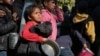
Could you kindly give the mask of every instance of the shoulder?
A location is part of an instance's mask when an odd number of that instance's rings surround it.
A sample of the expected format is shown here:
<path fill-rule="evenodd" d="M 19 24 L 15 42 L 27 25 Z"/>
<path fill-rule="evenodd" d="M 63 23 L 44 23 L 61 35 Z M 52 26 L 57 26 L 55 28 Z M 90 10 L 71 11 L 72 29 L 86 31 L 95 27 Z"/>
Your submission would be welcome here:
<path fill-rule="evenodd" d="M 49 13 L 49 11 L 45 9 L 42 9 L 41 12 L 42 15 L 46 15 L 46 17 Z"/>
<path fill-rule="evenodd" d="M 51 15 L 49 11 L 45 9 L 42 9 L 41 11 L 42 21 L 50 21 L 51 19 Z"/>
<path fill-rule="evenodd" d="M 30 21 L 29 20 L 26 24 L 26 26 L 30 26 L 34 25 L 34 22 Z"/>
<path fill-rule="evenodd" d="M 90 15 L 88 18 L 88 21 L 93 21 L 93 19 Z"/>
<path fill-rule="evenodd" d="M 88 16 L 88 18 L 82 22 L 85 23 L 94 22 L 91 16 Z"/>

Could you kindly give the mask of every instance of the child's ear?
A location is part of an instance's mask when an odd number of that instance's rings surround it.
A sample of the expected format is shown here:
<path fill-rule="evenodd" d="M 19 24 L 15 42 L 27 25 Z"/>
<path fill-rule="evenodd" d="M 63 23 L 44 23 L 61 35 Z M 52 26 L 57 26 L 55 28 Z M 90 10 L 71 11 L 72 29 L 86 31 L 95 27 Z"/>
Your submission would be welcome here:
<path fill-rule="evenodd" d="M 28 16 L 28 19 L 31 20 L 31 16 Z"/>

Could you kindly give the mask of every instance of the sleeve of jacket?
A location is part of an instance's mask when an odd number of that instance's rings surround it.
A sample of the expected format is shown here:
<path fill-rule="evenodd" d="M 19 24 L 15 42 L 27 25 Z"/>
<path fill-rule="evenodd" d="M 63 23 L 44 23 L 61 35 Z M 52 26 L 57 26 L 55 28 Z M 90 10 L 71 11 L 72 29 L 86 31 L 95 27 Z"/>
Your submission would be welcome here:
<path fill-rule="evenodd" d="M 82 38 L 84 37 L 80 34 L 82 33 L 79 33 L 76 29 L 74 32 L 75 34 L 79 39 L 82 43 L 83 44 L 87 43 L 86 42 L 85 38 Z"/>
<path fill-rule="evenodd" d="M 43 37 L 38 35 L 39 34 L 33 33 L 32 33 L 28 30 L 33 26 L 35 26 L 33 24 L 29 22 L 30 23 L 27 23 L 23 30 L 21 34 L 21 37 L 29 41 L 30 41 L 34 42 L 32 41 L 38 42 L 42 42 L 43 41 Z"/>
<path fill-rule="evenodd" d="M 95 40 L 95 28 L 94 21 L 89 21 L 86 25 L 86 31 L 87 35 L 90 37 L 92 44 Z"/>
<path fill-rule="evenodd" d="M 56 8 L 56 15 L 53 16 L 55 17 L 57 22 L 65 20 L 64 19 L 63 14 L 61 10 L 58 8 Z"/>
<path fill-rule="evenodd" d="M 21 17 L 24 5 L 25 1 L 26 0 L 15 0 L 13 4 L 13 12 L 16 12 L 18 15 L 18 17 Z"/>
<path fill-rule="evenodd" d="M 10 21 L 6 24 L 2 25 L 0 25 L 0 35 L 2 35 L 10 32 L 14 30 L 17 25 L 16 24 L 14 21 Z"/>

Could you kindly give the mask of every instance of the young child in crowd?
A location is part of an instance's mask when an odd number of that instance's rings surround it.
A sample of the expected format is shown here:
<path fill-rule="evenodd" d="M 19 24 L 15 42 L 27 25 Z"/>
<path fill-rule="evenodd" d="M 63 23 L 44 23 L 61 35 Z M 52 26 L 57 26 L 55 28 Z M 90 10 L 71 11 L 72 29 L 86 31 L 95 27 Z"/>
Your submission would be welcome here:
<path fill-rule="evenodd" d="M 57 37 L 57 22 L 59 21 L 60 22 L 63 21 L 64 18 L 63 18 L 63 14 L 60 9 L 58 8 L 57 4 L 55 3 L 55 0 L 42 0 L 42 4 L 43 4 L 44 8 L 43 8 L 41 13 L 42 13 L 42 22 L 48 21 L 51 22 L 52 25 L 52 34 L 49 37 L 52 40 L 56 40 L 56 37 Z M 54 12 L 55 9 L 55 12 Z M 55 13 L 55 14 L 54 14 Z"/>
<path fill-rule="evenodd" d="M 42 54 L 40 50 L 39 51 L 39 47 L 40 43 L 41 43 L 47 40 L 47 37 L 44 37 L 40 35 L 35 32 L 31 32 L 30 29 L 30 28 L 34 26 L 34 27 L 41 23 L 41 12 L 40 8 L 36 5 L 29 5 L 31 6 L 27 7 L 24 15 L 25 19 L 27 19 L 27 22 L 21 34 L 22 39 L 26 40 L 27 41 L 31 44 L 32 48 L 31 46 L 32 49 L 30 49 L 29 56 L 33 56 L 31 55 L 35 56 L 33 55 L 38 56 L 42 56 Z"/>

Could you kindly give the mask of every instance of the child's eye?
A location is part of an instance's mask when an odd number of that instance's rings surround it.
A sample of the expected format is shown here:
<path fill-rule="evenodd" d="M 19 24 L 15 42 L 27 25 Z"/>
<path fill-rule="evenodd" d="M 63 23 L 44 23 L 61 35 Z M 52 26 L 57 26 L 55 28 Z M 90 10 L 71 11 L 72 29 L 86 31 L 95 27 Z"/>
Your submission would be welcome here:
<path fill-rule="evenodd" d="M 54 1 L 51 3 L 56 3 Z"/>

